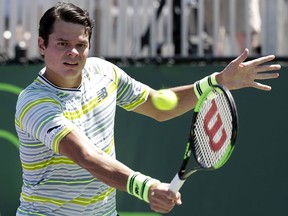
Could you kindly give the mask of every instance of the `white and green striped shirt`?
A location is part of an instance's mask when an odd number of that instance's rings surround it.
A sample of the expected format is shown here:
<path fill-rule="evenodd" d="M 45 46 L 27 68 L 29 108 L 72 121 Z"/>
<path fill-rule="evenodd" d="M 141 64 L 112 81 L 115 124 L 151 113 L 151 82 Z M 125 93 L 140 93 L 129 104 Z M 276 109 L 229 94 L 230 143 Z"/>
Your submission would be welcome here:
<path fill-rule="evenodd" d="M 149 87 L 133 79 L 118 67 L 104 60 L 97 58 L 88 58 L 83 71 L 82 85 L 77 89 L 63 89 L 52 84 L 42 76 L 45 68 L 40 71 L 39 75 L 32 84 L 27 87 L 19 96 L 16 108 L 15 124 L 20 143 L 20 155 L 23 171 L 23 185 L 20 199 L 21 203 L 16 215 L 86 215 L 116 215 L 116 190 L 101 182 L 85 170 L 66 157 L 59 154 L 58 147 L 60 140 L 74 128 L 78 128 L 86 134 L 98 148 L 115 158 L 114 137 L 114 119 L 117 104 L 127 110 L 132 110 L 147 99 Z"/>

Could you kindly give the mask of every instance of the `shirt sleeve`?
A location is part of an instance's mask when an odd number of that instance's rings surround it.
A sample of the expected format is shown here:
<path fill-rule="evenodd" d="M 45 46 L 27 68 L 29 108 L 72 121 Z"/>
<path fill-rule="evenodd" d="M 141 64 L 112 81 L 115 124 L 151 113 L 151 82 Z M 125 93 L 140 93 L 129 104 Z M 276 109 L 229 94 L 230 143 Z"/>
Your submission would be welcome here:
<path fill-rule="evenodd" d="M 138 81 L 131 77 L 121 69 L 116 66 L 112 66 L 115 74 L 115 78 L 117 86 L 117 104 L 126 110 L 130 111 L 134 109 L 138 106 L 146 101 L 149 94 L 150 88 L 146 85 Z"/>
<path fill-rule="evenodd" d="M 101 75 L 106 77 L 112 81 L 116 86 L 117 91 L 116 100 L 117 105 L 123 108 L 128 111 L 130 111 L 134 109 L 138 106 L 146 101 L 148 97 L 150 91 L 150 87 L 138 81 L 131 77 L 124 71 L 114 64 L 106 60 L 95 57 L 88 58 L 86 63 L 85 68 L 88 72 L 87 73 L 87 77 L 93 75 Z"/>
<path fill-rule="evenodd" d="M 43 98 L 34 100 L 24 104 L 22 107 L 17 107 L 15 122 L 17 127 L 27 136 L 39 141 L 45 144 L 48 148 L 53 150 L 54 152 L 59 153 L 59 143 L 63 137 L 67 135 L 71 131 L 76 128 L 73 124 L 63 116 L 60 105 L 57 101 L 50 98 Z"/>

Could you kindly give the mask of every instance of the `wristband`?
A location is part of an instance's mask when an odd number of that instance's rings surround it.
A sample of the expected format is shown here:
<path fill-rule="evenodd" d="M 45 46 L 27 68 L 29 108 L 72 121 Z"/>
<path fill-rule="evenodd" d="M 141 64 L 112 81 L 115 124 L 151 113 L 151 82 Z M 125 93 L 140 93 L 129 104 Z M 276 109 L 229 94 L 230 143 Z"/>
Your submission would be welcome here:
<path fill-rule="evenodd" d="M 152 185 L 156 183 L 159 183 L 160 181 L 144 175 L 138 172 L 135 172 L 130 175 L 127 182 L 127 192 L 132 195 L 140 199 L 145 201 L 145 202 L 149 203 L 149 190 Z"/>
<path fill-rule="evenodd" d="M 200 80 L 195 82 L 194 85 L 194 90 L 196 97 L 197 95 L 198 100 L 201 96 L 210 86 L 218 84 L 216 80 L 216 75 L 219 73 L 217 72 L 216 72 L 209 76 L 206 76 L 206 77 Z"/>
<path fill-rule="evenodd" d="M 151 186 L 157 183 L 160 183 L 160 181 L 156 179 L 151 178 L 146 184 L 145 188 L 144 189 L 143 196 L 143 200 L 148 203 L 149 203 L 149 193 Z"/>

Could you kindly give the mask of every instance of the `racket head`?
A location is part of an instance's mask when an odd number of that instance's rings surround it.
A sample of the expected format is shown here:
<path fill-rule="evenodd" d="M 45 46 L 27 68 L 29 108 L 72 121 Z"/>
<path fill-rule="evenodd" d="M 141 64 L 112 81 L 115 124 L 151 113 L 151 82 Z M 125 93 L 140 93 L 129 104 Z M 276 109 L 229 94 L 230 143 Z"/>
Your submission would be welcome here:
<path fill-rule="evenodd" d="M 192 123 L 190 138 L 190 146 L 196 161 L 199 165 L 198 169 L 218 169 L 224 165 L 230 157 L 232 152 L 233 152 L 237 136 L 238 126 L 238 115 L 236 105 L 231 92 L 223 86 L 219 85 L 213 85 L 204 92 L 199 99 L 195 107 Z"/>

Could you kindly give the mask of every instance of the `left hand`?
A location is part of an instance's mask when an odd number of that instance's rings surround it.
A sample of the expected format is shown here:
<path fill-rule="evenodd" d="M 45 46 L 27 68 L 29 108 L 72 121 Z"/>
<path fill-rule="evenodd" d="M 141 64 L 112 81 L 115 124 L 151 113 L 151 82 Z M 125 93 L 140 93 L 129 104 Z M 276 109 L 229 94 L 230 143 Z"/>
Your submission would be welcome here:
<path fill-rule="evenodd" d="M 248 49 L 245 49 L 245 51 L 235 59 L 228 64 L 225 69 L 216 76 L 217 82 L 225 86 L 231 90 L 239 89 L 247 87 L 251 87 L 262 90 L 266 91 L 270 91 L 272 89 L 271 86 L 265 85 L 255 81 L 255 80 L 259 80 L 274 79 L 279 77 L 279 74 L 275 72 L 267 73 L 263 73 L 263 72 L 279 70 L 282 68 L 279 64 L 263 65 L 262 64 L 272 61 L 275 57 L 274 55 L 270 55 L 258 58 L 250 61 L 244 62 L 247 58 L 249 53 Z"/>

